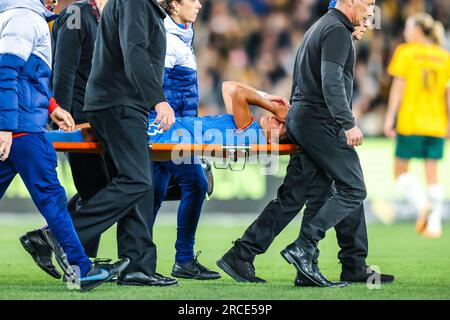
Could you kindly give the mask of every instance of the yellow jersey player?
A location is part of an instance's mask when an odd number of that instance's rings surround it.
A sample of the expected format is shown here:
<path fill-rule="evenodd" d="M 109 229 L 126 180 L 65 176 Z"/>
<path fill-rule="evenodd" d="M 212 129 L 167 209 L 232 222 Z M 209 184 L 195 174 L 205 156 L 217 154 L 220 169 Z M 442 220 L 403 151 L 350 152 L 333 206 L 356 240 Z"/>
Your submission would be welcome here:
<path fill-rule="evenodd" d="M 445 139 L 449 134 L 450 84 L 450 54 L 443 46 L 445 39 L 445 33 L 442 24 L 426 13 L 419 13 L 408 18 L 404 33 L 406 43 L 398 46 L 391 61 L 388 71 L 394 78 L 391 89 L 384 130 L 385 134 L 389 137 L 396 137 L 395 175 L 399 189 L 403 191 L 406 197 L 416 208 L 418 212 L 416 231 L 428 237 L 440 237 L 442 233 L 441 219 L 443 207 L 443 187 L 438 183 L 437 173 L 438 161 L 443 159 Z M 413 158 L 423 159 L 425 163 L 426 178 L 428 186 L 428 193 L 424 190 L 416 178 L 408 172 L 409 160 Z"/>

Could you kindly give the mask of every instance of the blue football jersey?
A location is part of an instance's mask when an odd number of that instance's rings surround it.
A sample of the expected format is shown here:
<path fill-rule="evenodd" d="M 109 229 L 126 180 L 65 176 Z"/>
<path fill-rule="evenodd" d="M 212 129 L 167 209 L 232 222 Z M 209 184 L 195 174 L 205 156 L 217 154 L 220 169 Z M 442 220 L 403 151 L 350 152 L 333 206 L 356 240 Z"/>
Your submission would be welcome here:
<path fill-rule="evenodd" d="M 237 129 L 232 115 L 226 113 L 226 115 L 195 117 L 177 117 L 173 126 L 167 131 L 158 130 L 157 126 L 154 122 L 155 116 L 149 118 L 149 127 L 148 134 L 151 143 L 202 144 L 239 145 L 266 144 L 267 142 L 261 127 L 255 120 L 246 129 Z"/>

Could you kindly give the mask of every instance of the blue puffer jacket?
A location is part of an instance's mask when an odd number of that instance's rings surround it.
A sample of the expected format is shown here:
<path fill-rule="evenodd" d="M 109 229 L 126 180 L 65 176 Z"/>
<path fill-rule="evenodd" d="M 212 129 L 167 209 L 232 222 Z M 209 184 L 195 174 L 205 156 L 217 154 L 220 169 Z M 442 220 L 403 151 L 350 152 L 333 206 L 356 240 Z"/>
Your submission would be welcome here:
<path fill-rule="evenodd" d="M 15 133 L 22 132 L 43 132 L 48 119 L 48 110 L 49 100 L 52 95 L 50 88 L 51 64 L 51 40 L 47 21 L 51 20 L 56 16 L 45 8 L 40 0 L 0 0 L 0 130 L 11 131 Z"/>
<path fill-rule="evenodd" d="M 194 35 L 192 24 L 189 24 L 186 29 L 175 23 L 169 15 L 164 20 L 166 30 L 167 44 L 163 89 L 169 103 L 174 110 L 176 116 L 198 116 L 198 105 L 199 101 L 198 92 L 197 67 L 196 60 L 192 46 Z"/>

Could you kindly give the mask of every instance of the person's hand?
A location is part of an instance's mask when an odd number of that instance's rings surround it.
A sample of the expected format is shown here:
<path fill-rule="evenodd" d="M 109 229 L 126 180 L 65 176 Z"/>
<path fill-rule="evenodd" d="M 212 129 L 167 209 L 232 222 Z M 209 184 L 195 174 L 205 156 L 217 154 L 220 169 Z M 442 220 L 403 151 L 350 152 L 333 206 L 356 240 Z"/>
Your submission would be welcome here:
<path fill-rule="evenodd" d="M 269 95 L 265 97 L 272 103 L 273 109 L 273 113 L 276 119 L 284 123 L 288 112 L 290 107 L 289 101 L 285 98 L 277 96 Z"/>
<path fill-rule="evenodd" d="M 7 160 L 9 156 L 10 151 L 12 144 L 12 132 L 6 131 L 0 131 L 0 160 L 3 161 Z"/>
<path fill-rule="evenodd" d="M 386 117 L 384 125 L 384 134 L 389 138 L 393 138 L 397 135 L 396 134 L 394 123 L 395 121 L 393 118 L 388 116 L 389 117 Z"/>
<path fill-rule="evenodd" d="M 284 105 L 288 108 L 290 107 L 290 105 L 289 100 L 283 97 L 278 96 L 274 95 L 268 95 L 264 97 L 271 102 L 277 102 Z"/>
<path fill-rule="evenodd" d="M 363 144 L 363 134 L 360 129 L 356 126 L 355 127 L 349 130 L 345 131 L 345 134 L 347 138 L 347 144 L 354 147 L 359 146 Z"/>
<path fill-rule="evenodd" d="M 53 122 L 58 125 L 58 127 L 66 132 L 69 132 L 75 130 L 75 122 L 73 118 L 69 112 L 60 107 L 57 107 L 50 116 Z"/>
<path fill-rule="evenodd" d="M 166 102 L 161 102 L 155 106 L 155 109 L 157 113 L 157 116 L 154 122 L 154 123 L 158 124 L 159 122 L 158 129 L 162 129 L 163 131 L 167 131 L 175 122 L 175 115 L 173 110 L 171 106 Z"/>
<path fill-rule="evenodd" d="M 288 107 L 284 104 L 280 104 L 277 102 L 272 102 L 273 106 L 274 104 L 274 109 L 273 113 L 276 119 L 281 122 L 284 123 L 285 123 L 287 115 L 289 111 L 289 107 Z"/>

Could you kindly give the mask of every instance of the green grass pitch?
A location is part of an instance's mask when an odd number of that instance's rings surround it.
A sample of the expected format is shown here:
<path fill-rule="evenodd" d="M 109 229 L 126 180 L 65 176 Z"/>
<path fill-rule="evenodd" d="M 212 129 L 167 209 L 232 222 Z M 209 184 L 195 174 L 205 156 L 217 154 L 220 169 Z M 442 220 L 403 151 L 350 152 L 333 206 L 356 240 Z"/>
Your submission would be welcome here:
<path fill-rule="evenodd" d="M 295 269 L 283 260 L 279 252 L 286 245 L 293 241 L 297 235 L 300 219 L 294 221 L 276 240 L 266 254 L 258 257 L 255 262 L 257 274 L 268 281 L 266 284 L 239 284 L 224 274 L 221 280 L 204 282 L 191 280 L 180 280 L 179 287 L 161 288 L 135 287 L 119 287 L 114 284 L 107 284 L 87 293 L 69 291 L 62 282 L 49 277 L 39 269 L 25 251 L 21 247 L 17 238 L 26 231 L 39 226 L 43 222 L 35 217 L 16 218 L 0 218 L 0 299 L 176 299 L 228 299 L 232 300 L 241 299 L 409 299 L 450 299 L 450 274 L 447 269 L 450 264 L 450 226 L 446 224 L 443 238 L 436 240 L 425 239 L 416 234 L 412 224 L 382 225 L 368 225 L 370 247 L 369 264 L 380 266 L 382 271 L 394 274 L 397 278 L 394 284 L 382 285 L 380 289 L 368 289 L 366 285 L 352 285 L 344 289 L 296 288 L 293 284 Z M 239 237 L 255 216 L 248 216 L 237 218 L 211 215 L 205 214 L 201 221 L 196 245 L 196 249 L 201 250 L 200 262 L 216 270 L 215 262 L 230 246 L 232 241 Z M 168 276 L 171 270 L 174 254 L 173 244 L 176 236 L 175 217 L 162 216 L 155 229 L 155 241 L 158 246 L 158 271 Z M 335 239 L 334 231 L 330 231 L 320 246 L 321 251 L 320 266 L 325 275 L 332 279 L 338 279 L 340 268 L 336 256 L 338 248 Z M 99 257 L 116 257 L 115 231 L 111 229 L 103 237 Z"/>

